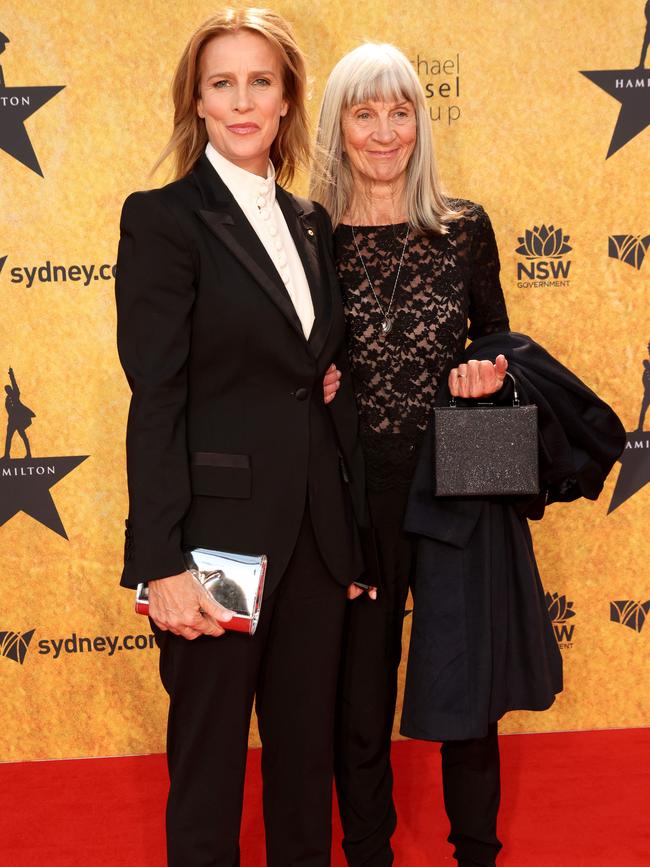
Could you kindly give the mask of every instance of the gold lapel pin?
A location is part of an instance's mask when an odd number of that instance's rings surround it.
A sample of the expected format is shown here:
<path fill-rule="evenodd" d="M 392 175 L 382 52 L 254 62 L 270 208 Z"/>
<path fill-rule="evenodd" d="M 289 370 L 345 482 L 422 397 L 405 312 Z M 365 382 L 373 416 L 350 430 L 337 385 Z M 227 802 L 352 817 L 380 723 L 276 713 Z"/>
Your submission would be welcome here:
<path fill-rule="evenodd" d="M 315 236 L 313 235 L 315 234 L 313 229 L 310 228 L 307 230 L 307 234 L 311 236 Z"/>

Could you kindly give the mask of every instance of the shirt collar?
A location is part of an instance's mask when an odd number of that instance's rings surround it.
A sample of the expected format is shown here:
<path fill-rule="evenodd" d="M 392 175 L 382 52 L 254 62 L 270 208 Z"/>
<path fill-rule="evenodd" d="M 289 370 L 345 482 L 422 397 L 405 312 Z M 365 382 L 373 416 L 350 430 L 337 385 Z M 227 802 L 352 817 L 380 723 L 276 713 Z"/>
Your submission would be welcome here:
<path fill-rule="evenodd" d="M 263 198 L 268 206 L 275 202 L 275 171 L 273 165 L 269 159 L 266 179 L 261 177 L 234 164 L 223 156 L 208 142 L 205 151 L 207 157 L 212 165 L 235 198 L 239 202 L 245 201 L 249 206 L 260 206 L 259 199 Z"/>

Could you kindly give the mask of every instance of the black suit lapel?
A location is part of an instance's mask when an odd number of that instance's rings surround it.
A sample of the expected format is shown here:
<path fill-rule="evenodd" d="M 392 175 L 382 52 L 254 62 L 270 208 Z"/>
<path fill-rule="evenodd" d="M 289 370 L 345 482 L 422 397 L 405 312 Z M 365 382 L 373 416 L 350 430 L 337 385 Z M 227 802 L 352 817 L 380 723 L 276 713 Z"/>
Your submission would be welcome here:
<path fill-rule="evenodd" d="M 206 156 L 202 155 L 193 171 L 194 179 L 201 192 L 205 207 L 198 211 L 200 218 L 213 233 L 241 263 L 281 311 L 300 335 L 304 336 L 301 324 L 289 295 L 273 263 L 260 240 L 243 212 L 228 189 L 210 163 Z"/>
<path fill-rule="evenodd" d="M 327 271 L 319 256 L 319 242 L 318 235 L 321 230 L 313 204 L 309 201 L 290 195 L 280 187 L 276 186 L 277 200 L 297 249 L 303 265 L 312 297 L 315 319 L 308 341 L 309 348 L 314 356 L 318 357 L 325 343 L 331 325 L 332 307 L 331 289 L 329 283 Z"/>

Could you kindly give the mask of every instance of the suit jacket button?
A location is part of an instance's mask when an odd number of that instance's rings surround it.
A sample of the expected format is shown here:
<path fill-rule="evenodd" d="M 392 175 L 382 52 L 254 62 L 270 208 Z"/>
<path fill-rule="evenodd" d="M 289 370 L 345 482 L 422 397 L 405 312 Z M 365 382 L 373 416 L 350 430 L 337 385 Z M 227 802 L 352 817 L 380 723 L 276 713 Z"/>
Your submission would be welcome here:
<path fill-rule="evenodd" d="M 296 399 L 300 401 L 304 401 L 308 396 L 308 390 L 305 388 L 300 388 L 295 391 L 294 395 Z"/>

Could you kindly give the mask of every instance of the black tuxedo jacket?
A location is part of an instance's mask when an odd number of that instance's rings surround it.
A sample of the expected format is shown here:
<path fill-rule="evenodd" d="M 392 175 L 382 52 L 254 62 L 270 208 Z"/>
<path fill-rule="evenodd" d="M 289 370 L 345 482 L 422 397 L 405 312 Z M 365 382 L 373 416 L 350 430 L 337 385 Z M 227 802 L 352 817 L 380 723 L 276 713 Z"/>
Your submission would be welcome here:
<path fill-rule="evenodd" d="M 321 554 L 334 578 L 345 585 L 358 577 L 363 567 L 353 513 L 353 497 L 361 510 L 363 463 L 358 443 L 356 410 L 344 343 L 344 316 L 331 255 L 331 225 L 323 208 L 276 189 L 277 199 L 302 261 L 311 291 L 316 319 L 307 340 L 283 283 L 254 230 L 205 155 L 187 176 L 163 188 L 131 195 L 123 207 L 117 269 L 118 350 L 132 393 L 127 432 L 129 507 L 122 584 L 127 587 L 184 571 L 183 548 L 198 546 L 269 556 L 266 592 L 276 587 L 292 553 L 307 501 Z M 342 385 L 332 405 L 324 406 L 321 380 L 331 361 L 342 371 Z"/>

